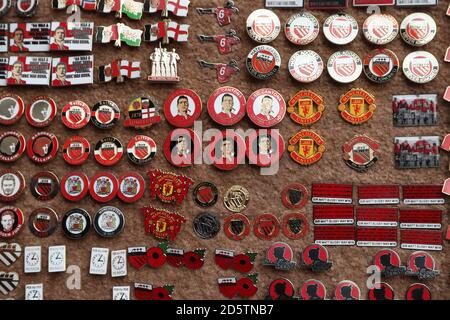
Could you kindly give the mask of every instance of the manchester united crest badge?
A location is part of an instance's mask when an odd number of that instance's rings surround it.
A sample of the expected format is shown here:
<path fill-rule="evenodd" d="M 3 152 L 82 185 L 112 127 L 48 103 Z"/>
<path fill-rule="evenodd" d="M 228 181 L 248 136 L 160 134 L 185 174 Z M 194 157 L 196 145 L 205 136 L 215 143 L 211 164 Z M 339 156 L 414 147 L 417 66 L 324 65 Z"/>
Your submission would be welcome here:
<path fill-rule="evenodd" d="M 318 121 L 321 117 L 325 109 L 323 98 L 312 91 L 308 90 L 300 90 L 289 102 L 289 106 L 287 111 L 290 115 L 290 118 L 295 122 L 301 125 L 310 125 Z"/>
<path fill-rule="evenodd" d="M 164 240 L 173 241 L 181 229 L 181 225 L 185 223 L 186 221 L 185 217 L 177 213 L 171 212 L 164 210 L 160 209 L 156 209 L 150 206 L 142 208 L 144 216 L 144 222 L 145 230 L 147 234 L 152 234 L 155 238 Z"/>
<path fill-rule="evenodd" d="M 325 147 L 323 138 L 314 132 L 309 130 L 302 130 L 295 134 L 289 141 L 289 145 L 288 150 L 292 159 L 296 162 L 302 165 L 310 165 L 320 160 L 325 152 Z"/>
<path fill-rule="evenodd" d="M 376 109 L 375 101 L 375 97 L 366 91 L 362 89 L 352 89 L 340 97 L 340 104 L 337 109 L 341 112 L 342 118 L 346 121 L 352 124 L 356 125 L 361 124 L 369 120 L 373 115 Z"/>
<path fill-rule="evenodd" d="M 346 164 L 351 168 L 359 172 L 364 172 L 374 165 L 377 161 L 376 151 L 378 150 L 379 146 L 378 142 L 364 135 L 358 135 L 343 145 L 343 150 L 344 154 L 343 157 Z"/>
<path fill-rule="evenodd" d="M 193 183 L 193 180 L 183 175 L 177 175 L 173 173 L 165 172 L 158 170 L 153 170 L 146 173 L 150 179 L 150 183 L 151 195 L 152 199 L 156 199 L 156 197 L 163 202 L 168 203 L 176 202 L 180 205 L 188 192 L 189 188 Z"/>

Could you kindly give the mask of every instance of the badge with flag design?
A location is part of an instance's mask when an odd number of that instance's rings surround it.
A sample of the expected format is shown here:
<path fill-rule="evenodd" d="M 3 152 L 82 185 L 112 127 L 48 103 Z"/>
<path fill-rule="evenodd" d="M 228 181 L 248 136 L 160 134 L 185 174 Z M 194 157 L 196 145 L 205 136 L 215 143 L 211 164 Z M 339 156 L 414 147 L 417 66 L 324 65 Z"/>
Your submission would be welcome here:
<path fill-rule="evenodd" d="M 98 0 L 97 5 L 97 11 L 100 12 L 104 13 L 119 12 L 121 9 L 121 0 Z"/>
<path fill-rule="evenodd" d="M 95 43 L 108 43 L 112 41 L 115 41 L 115 45 L 118 46 L 120 45 L 119 32 L 118 24 L 113 24 L 115 25 L 107 26 L 98 26 L 96 29 Z"/>
<path fill-rule="evenodd" d="M 50 23 L 9 23 L 9 51 L 14 52 L 45 52 L 49 51 L 50 39 Z"/>
<path fill-rule="evenodd" d="M 50 72 L 52 57 L 48 57 L 14 56 L 10 56 L 9 60 L 7 76 L 7 85 L 49 85 L 50 81 Z"/>
<path fill-rule="evenodd" d="M 96 0 L 52 0 L 51 4 L 53 9 L 60 9 L 60 10 L 73 6 L 77 6 L 84 10 L 88 11 L 92 11 L 96 10 L 97 5 Z"/>
<path fill-rule="evenodd" d="M 50 51 L 92 51 L 93 34 L 94 22 L 51 22 L 50 45 Z"/>
<path fill-rule="evenodd" d="M 155 13 L 161 11 L 162 17 L 168 17 L 169 13 L 170 12 L 176 16 L 182 17 L 186 17 L 188 15 L 190 0 L 144 0 L 144 7 L 143 11 L 147 13 Z"/>
<path fill-rule="evenodd" d="M 163 44 L 168 44 L 172 38 L 175 42 L 187 42 L 189 35 L 189 29 L 190 25 L 186 24 L 179 24 L 175 22 L 168 20 L 163 20 L 165 21 L 158 22 L 154 24 L 144 25 L 144 42 L 154 42 L 162 38 Z"/>
<path fill-rule="evenodd" d="M 121 7 L 118 13 L 118 17 L 122 18 L 122 14 L 124 14 L 129 18 L 133 20 L 140 20 L 142 16 L 144 4 L 141 2 L 136 1 L 132 0 L 121 0 Z"/>
<path fill-rule="evenodd" d="M 88 55 L 86 56 L 74 56 L 68 57 L 54 58 L 52 62 L 52 78 L 51 87 L 59 87 L 79 85 L 86 84 L 93 84 L 94 55 Z"/>
<path fill-rule="evenodd" d="M 154 124 L 161 122 L 161 118 L 157 109 L 157 104 L 155 99 L 149 96 L 141 96 L 133 99 L 129 104 L 125 112 L 125 116 L 124 127 L 133 127 L 137 129 L 143 129 L 149 127 Z"/>
<path fill-rule="evenodd" d="M 123 24 L 118 24 L 119 32 L 119 40 L 120 38 L 119 47 L 121 43 L 121 42 L 125 42 L 128 46 L 139 47 L 141 44 L 143 31 L 138 29 L 133 29 Z"/>
<path fill-rule="evenodd" d="M 6 23 L 0 23 L 0 52 L 7 52 L 8 50 L 8 35 L 9 37 L 8 30 L 8 24 Z"/>
<path fill-rule="evenodd" d="M 99 67 L 99 83 L 106 83 L 112 81 L 114 78 L 119 83 L 123 82 L 125 78 L 133 79 L 140 78 L 141 72 L 140 61 L 134 61 L 122 60 L 118 59 L 120 60 L 115 60 L 108 64 Z"/>

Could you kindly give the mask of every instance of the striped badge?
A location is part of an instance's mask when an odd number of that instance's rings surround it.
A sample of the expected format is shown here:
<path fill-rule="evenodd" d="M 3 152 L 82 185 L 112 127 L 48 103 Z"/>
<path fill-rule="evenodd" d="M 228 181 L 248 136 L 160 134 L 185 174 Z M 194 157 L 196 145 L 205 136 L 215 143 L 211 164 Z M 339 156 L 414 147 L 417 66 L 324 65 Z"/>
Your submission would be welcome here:
<path fill-rule="evenodd" d="M 3 295 L 7 295 L 11 292 L 15 290 L 19 283 L 19 277 L 18 273 L 14 272 L 8 272 L 10 273 L 2 272 L 0 270 L 0 291 Z"/>
<path fill-rule="evenodd" d="M 22 251 L 22 249 L 20 245 L 16 243 L 0 243 L 0 260 L 5 266 L 9 266 L 13 264 L 21 255 Z"/>

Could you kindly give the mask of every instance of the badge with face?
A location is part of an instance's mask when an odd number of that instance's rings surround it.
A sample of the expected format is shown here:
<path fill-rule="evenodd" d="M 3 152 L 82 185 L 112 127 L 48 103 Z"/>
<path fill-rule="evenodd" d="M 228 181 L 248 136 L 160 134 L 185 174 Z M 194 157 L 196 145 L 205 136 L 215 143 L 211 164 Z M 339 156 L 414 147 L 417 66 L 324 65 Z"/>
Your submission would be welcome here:
<path fill-rule="evenodd" d="M 340 282 L 339 282 L 336 287 L 334 291 L 334 299 L 337 300 L 360 300 L 361 292 L 357 284 L 352 281 L 348 280 L 344 280 Z"/>
<path fill-rule="evenodd" d="M 304 268 L 308 268 L 314 272 L 319 271 L 325 271 L 329 270 L 332 266 L 332 262 L 328 260 L 329 256 L 327 249 L 323 246 L 316 244 L 308 246 L 304 249 L 301 255 L 301 266 Z"/>
<path fill-rule="evenodd" d="M 239 164 L 245 164 L 245 144 L 244 139 L 233 131 L 222 131 L 219 136 L 213 136 L 210 145 L 212 148 L 209 153 L 211 163 L 217 168 L 221 170 L 232 170 L 236 168 Z"/>
<path fill-rule="evenodd" d="M 20 197 L 23 192 L 25 188 L 25 180 L 21 172 L 13 169 L 4 169 L 0 171 L 0 201 L 5 202 L 10 202 L 15 200 Z"/>
<path fill-rule="evenodd" d="M 252 122 L 256 125 L 260 127 L 268 128 L 274 126 L 282 121 L 285 115 L 286 109 L 286 104 L 284 99 L 280 93 L 272 89 L 266 88 L 264 89 L 260 89 L 254 92 L 249 98 L 247 104 L 247 112 L 248 116 Z"/>
<path fill-rule="evenodd" d="M 194 91 L 187 89 L 178 89 L 170 94 L 165 103 L 164 107 L 164 111 L 166 119 L 170 124 L 176 127 L 183 127 L 181 128 L 191 127 L 201 114 L 202 108 L 202 103 L 200 98 Z"/>
<path fill-rule="evenodd" d="M 324 285 L 321 281 L 313 279 L 311 279 L 306 281 L 303 285 L 300 290 L 300 295 L 303 301 L 304 300 L 325 300 L 326 296 L 326 289 Z"/>
<path fill-rule="evenodd" d="M 21 229 L 24 222 L 24 216 L 22 210 L 16 207 L 4 207 L 0 209 L 0 238 L 6 239 L 10 239 L 14 237 Z"/>
<path fill-rule="evenodd" d="M 278 132 L 278 130 L 267 129 L 261 129 L 254 131 L 246 137 L 246 154 L 250 164 L 256 165 L 260 167 L 269 167 L 274 164 L 280 160 L 285 150 L 285 144 L 282 136 Z"/>
<path fill-rule="evenodd" d="M 36 127 L 45 127 L 49 125 L 52 121 L 56 115 L 57 111 L 56 103 L 53 99 L 46 96 L 41 96 L 33 98 L 33 99 L 26 109 L 26 117 L 27 121 L 31 126 Z"/>
<path fill-rule="evenodd" d="M 11 125 L 19 121 L 22 116 L 24 112 L 24 105 L 23 101 L 18 95 L 12 94 L 7 93 L 0 96 L 0 125 Z"/>
<path fill-rule="evenodd" d="M 200 140 L 197 135 L 193 130 L 189 129 L 173 129 L 169 134 L 164 144 L 164 154 L 169 163 L 175 166 L 180 167 L 185 167 L 193 165 L 200 152 L 201 144 Z"/>
<path fill-rule="evenodd" d="M 441 273 L 437 270 L 435 270 L 435 260 L 431 255 L 424 251 L 416 251 L 410 255 L 407 269 L 405 275 L 418 277 L 419 280 L 429 280 L 433 279 Z"/>
<path fill-rule="evenodd" d="M 294 294 L 295 291 L 294 286 L 290 280 L 285 278 L 280 278 L 272 281 L 269 286 L 268 295 L 265 299 L 268 300 L 291 300 L 295 299 Z"/>
<path fill-rule="evenodd" d="M 27 145 L 27 153 L 30 159 L 34 162 L 39 164 L 43 164 L 48 162 L 54 158 L 57 154 L 59 146 L 58 140 L 56 136 L 52 133 L 44 132 L 40 132 L 35 134 L 28 140 Z"/>
<path fill-rule="evenodd" d="M 244 95 L 238 89 L 231 87 L 222 87 L 213 92 L 213 93 L 210 97 L 208 103 L 208 112 L 213 121 L 221 125 L 225 126 L 229 126 L 233 125 L 237 123 L 245 116 L 246 112 L 246 100 Z"/>
<path fill-rule="evenodd" d="M 290 246 L 286 243 L 280 242 L 273 243 L 266 253 L 266 256 L 262 264 L 266 266 L 271 266 L 278 270 L 282 270 L 286 271 L 290 270 L 295 267 L 295 263 L 293 260 L 293 252 Z"/>
<path fill-rule="evenodd" d="M 394 300 L 394 293 L 393 288 L 388 284 L 383 282 L 375 284 L 370 290 L 369 288 L 368 296 L 369 300 Z"/>
<path fill-rule="evenodd" d="M 10 163 L 8 162 L 13 162 L 20 158 L 25 150 L 26 146 L 26 142 L 24 137 L 21 133 L 14 131 L 8 131 L 0 134 L 0 161 Z"/>

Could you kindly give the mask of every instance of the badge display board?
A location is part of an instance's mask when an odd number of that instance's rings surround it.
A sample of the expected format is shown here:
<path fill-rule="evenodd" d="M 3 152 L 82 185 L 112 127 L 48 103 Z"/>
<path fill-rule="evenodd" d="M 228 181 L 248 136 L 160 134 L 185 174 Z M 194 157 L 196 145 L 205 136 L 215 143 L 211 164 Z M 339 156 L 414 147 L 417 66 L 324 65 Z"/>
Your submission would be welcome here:
<path fill-rule="evenodd" d="M 145 79 L 151 72 L 150 55 L 158 43 L 142 43 L 141 48 L 95 44 L 93 50 L 96 68 L 119 58 L 141 62 L 143 78 L 119 83 L 98 84 L 62 88 L 40 87 L 2 87 L 1 93 L 9 92 L 19 95 L 27 106 L 34 97 L 46 95 L 54 99 L 58 108 L 58 114 L 46 131 L 56 134 L 60 140 L 60 150 L 56 159 L 42 166 L 31 162 L 25 155 L 11 166 L 24 174 L 27 188 L 24 193 L 14 204 L 23 210 L 26 220 L 36 208 L 48 206 L 58 214 L 60 222 L 66 212 L 77 207 L 87 210 L 92 218 L 103 205 L 111 205 L 121 209 L 126 219 L 124 230 L 117 236 L 109 239 L 99 237 L 92 227 L 84 239 L 72 240 L 64 235 L 61 225 L 50 237 L 42 239 L 34 236 L 26 224 L 12 241 L 23 246 L 42 246 L 42 269 L 40 273 L 25 274 L 23 255 L 11 266 L 0 265 L 0 271 L 20 273 L 19 287 L 7 297 L 25 299 L 25 285 L 42 283 L 44 299 L 112 299 L 113 286 L 132 286 L 136 283 L 146 283 L 158 287 L 167 284 L 175 284 L 174 299 L 223 299 L 217 281 L 218 277 L 243 276 L 237 272 L 221 270 L 214 262 L 214 249 L 229 249 L 238 252 L 258 252 L 253 271 L 259 273 L 257 298 L 262 299 L 267 295 L 269 285 L 275 278 L 286 277 L 293 283 L 296 294 L 306 280 L 314 278 L 324 283 L 329 298 L 339 282 L 346 279 L 354 281 L 361 289 L 361 298 L 368 299 L 366 268 L 373 263 L 374 256 L 381 248 L 349 246 L 342 247 L 326 246 L 333 264 L 332 270 L 317 274 L 297 268 L 284 273 L 262 265 L 266 251 L 274 241 L 285 241 L 293 248 L 295 261 L 299 264 L 300 253 L 313 242 L 313 207 L 310 199 L 304 208 L 297 211 L 305 214 L 309 224 L 309 233 L 301 240 L 291 240 L 281 233 L 272 241 L 260 240 L 252 232 L 243 241 L 229 240 L 223 231 L 224 220 L 232 214 L 223 206 L 223 196 L 232 185 L 241 185 L 249 190 L 250 200 L 244 213 L 250 220 L 252 229 L 257 216 L 264 213 L 274 214 L 278 219 L 294 211 L 283 206 L 281 195 L 284 186 L 300 182 L 311 192 L 311 183 L 342 183 L 386 185 L 397 184 L 441 184 L 448 176 L 448 155 L 442 151 L 440 168 L 395 170 L 394 152 L 394 137 L 411 136 L 446 136 L 450 120 L 449 105 L 442 98 L 450 76 L 450 66 L 442 60 L 449 44 L 445 35 L 450 26 L 450 17 L 445 16 L 447 1 L 441 1 L 435 7 L 404 8 L 386 7 L 381 10 L 392 15 L 400 22 L 412 12 L 426 12 L 434 18 L 439 28 L 436 38 L 425 47 L 435 55 L 442 67 L 438 77 L 428 84 L 416 85 L 399 73 L 388 83 L 376 84 L 362 74 L 353 84 L 338 84 L 325 71 L 319 79 L 309 84 L 300 84 L 290 76 L 287 65 L 292 54 L 299 50 L 315 50 L 325 62 L 333 53 L 341 49 L 355 51 L 362 59 L 375 47 L 365 40 L 361 30 L 364 21 L 368 16 L 364 8 L 347 8 L 345 12 L 355 17 L 361 29 L 353 43 L 341 47 L 331 44 L 324 36 L 322 28 L 324 21 L 332 12 L 316 10 L 311 11 L 320 22 L 321 30 L 317 39 L 309 45 L 297 46 L 288 41 L 282 32 L 270 45 L 277 49 L 282 59 L 281 69 L 274 77 L 266 81 L 255 80 L 245 68 L 247 54 L 258 45 L 249 38 L 245 30 L 246 18 L 256 7 L 264 8 L 265 0 L 251 1 L 238 0 L 239 14 L 233 16 L 231 25 L 224 28 L 219 27 L 214 16 L 196 14 L 195 7 L 210 7 L 210 0 L 195 0 L 187 18 L 176 18 L 177 22 L 191 24 L 188 43 L 171 43 L 167 48 L 175 48 L 181 59 L 178 72 L 183 81 L 175 84 L 151 84 Z M 124 127 L 123 113 L 131 100 L 138 96 L 153 96 L 157 101 L 162 115 L 165 100 L 174 89 L 191 89 L 197 92 L 205 107 L 211 94 L 219 87 L 214 73 L 199 67 L 196 61 L 202 59 L 217 63 L 226 63 L 233 58 L 238 61 L 241 72 L 233 76 L 227 85 L 237 88 L 247 97 L 260 88 L 274 88 L 288 101 L 300 90 L 312 90 L 324 98 L 325 109 L 320 120 L 310 127 L 325 140 L 326 150 L 320 161 L 308 167 L 300 166 L 285 151 L 277 175 L 263 176 L 256 166 L 242 165 L 229 172 L 205 164 L 182 168 L 170 166 L 164 155 L 164 141 L 173 127 L 165 120 L 142 131 Z M 189 250 L 206 247 L 205 263 L 201 270 L 178 269 L 166 264 L 161 268 L 136 270 L 128 264 L 128 277 L 112 278 L 110 261 L 106 275 L 89 275 L 92 248 L 108 248 L 110 252 L 139 246 L 156 247 L 159 241 L 145 233 L 142 207 L 150 206 L 184 214 L 187 220 L 171 247 Z M 30 192 L 31 177 L 38 171 L 52 170 L 59 178 L 72 171 L 82 171 L 90 178 L 100 171 L 113 172 L 117 177 L 129 171 L 136 171 L 146 179 L 146 193 L 137 203 L 127 204 L 117 198 L 106 204 L 98 203 L 88 196 L 76 203 L 68 202 L 60 193 L 51 201 L 39 202 Z M 64 162 L 62 151 L 64 140 L 76 135 L 84 136 L 93 148 L 97 141 L 105 137 L 117 137 L 125 147 L 138 134 L 149 135 L 157 143 L 157 154 L 151 162 L 137 167 L 124 156 L 115 166 L 105 168 L 95 161 L 92 153 L 84 165 L 73 167 Z M 112 100 L 121 108 L 122 118 L 114 127 L 102 131 L 91 123 L 80 130 L 67 129 L 61 121 L 61 109 L 68 101 L 81 99 L 92 107 L 99 101 Z M 438 94 L 438 126 L 394 127 L 392 116 L 392 95 Z M 151 200 L 146 171 L 158 169 L 188 176 L 195 182 L 182 204 L 165 204 L 157 200 Z M 368 122 L 355 126 L 343 120 L 338 109 L 340 96 L 353 88 L 362 88 L 376 96 L 377 110 Z M 356 135 L 364 134 L 379 142 L 378 162 L 365 173 L 354 172 L 343 160 L 342 146 Z M 442 275 L 427 283 L 434 299 L 450 299 L 448 276 L 449 244 L 445 239 L 443 251 L 429 251 Z M 71 273 L 48 273 L 48 246 L 66 245 L 67 272 L 73 272 L 75 265 L 81 269 L 81 288 L 71 290 L 66 286 Z M 235 29 L 242 41 L 225 57 L 211 44 L 202 43 L 196 38 L 196 34 L 223 34 L 229 27 Z M 193 230 L 193 223 L 196 216 L 204 212 L 214 213 L 220 220 L 222 227 L 216 238 L 206 240 L 199 238 Z M 196 205 L 192 195 L 195 185 L 203 181 L 211 181 L 219 187 L 219 200 L 213 207 L 204 209 Z M 67 21 L 64 11 L 51 10 L 51 1 L 40 1 L 38 11 L 31 21 L 43 21 L 50 16 L 55 21 Z M 394 277 L 384 280 L 394 288 L 396 299 L 405 299 L 407 288 L 418 280 L 411 277 Z M 107 15 L 95 12 L 81 11 L 83 21 L 93 21 L 96 26 L 110 25 L 116 22 L 113 14 Z M 407 45 L 399 36 L 385 48 L 393 50 L 401 61 L 417 48 Z M 277 126 L 286 142 L 301 129 L 288 115 Z M 1 127 L 1 131 L 18 130 L 28 138 L 42 130 L 29 126 L 24 115 L 19 122 L 10 127 Z M 212 120 L 204 106 L 200 118 L 204 129 L 221 127 Z M 299 9 L 275 9 L 283 25 Z M 123 16 L 122 21 L 134 28 L 143 28 L 144 22 L 157 17 L 145 14 L 145 20 L 133 21 Z M 403 266 L 413 250 L 403 250 L 399 245 L 393 249 L 399 253 Z M 255 128 L 247 116 L 232 128 Z M 2 22 L 21 22 L 12 9 Z M 412 209 L 449 209 L 441 205 L 412 207 Z M 449 218 L 445 211 L 442 224 L 446 231 Z M 357 203 L 356 186 L 352 202 Z M 0 164 L 1 169 L 8 168 L 10 164 Z M 132 289 L 129 297 L 135 298 Z"/>

